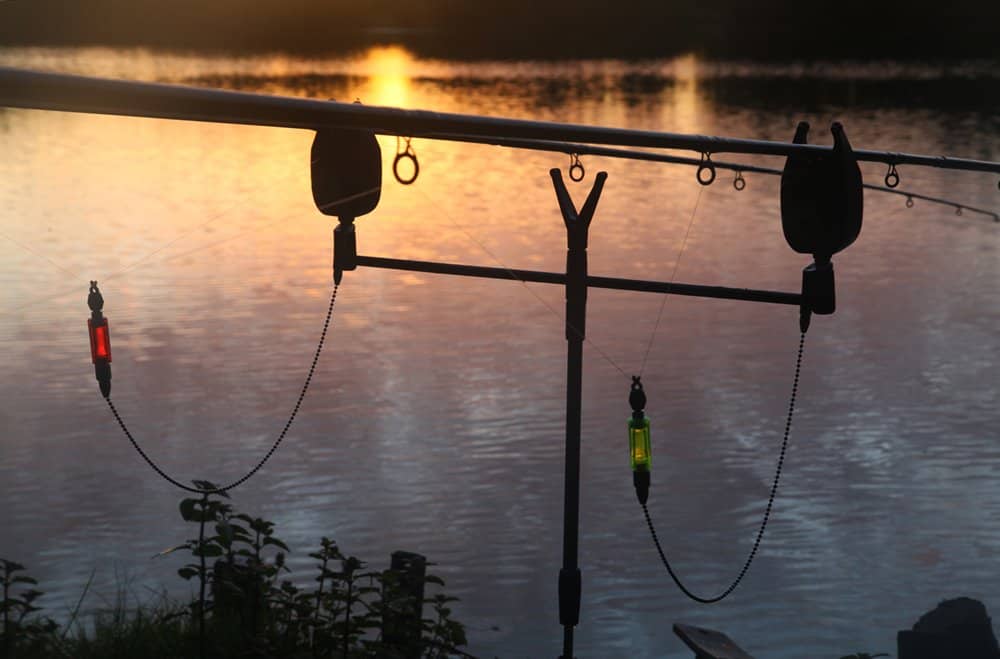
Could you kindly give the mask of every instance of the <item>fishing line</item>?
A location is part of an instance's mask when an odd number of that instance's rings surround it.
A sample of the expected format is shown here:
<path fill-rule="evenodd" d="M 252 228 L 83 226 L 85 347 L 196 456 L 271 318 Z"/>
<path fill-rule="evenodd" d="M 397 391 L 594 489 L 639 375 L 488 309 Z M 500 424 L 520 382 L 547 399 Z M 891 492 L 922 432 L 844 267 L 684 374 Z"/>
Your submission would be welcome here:
<path fill-rule="evenodd" d="M 241 208 L 246 205 L 243 200 L 230 205 L 212 216 L 206 221 L 182 233 L 121 269 L 103 278 L 102 282 L 114 279 L 128 272 L 145 263 L 151 257 L 167 249 L 181 240 L 201 230 L 230 213 Z M 176 258 L 195 253 L 236 239 L 248 233 L 272 226 L 277 223 L 288 218 L 280 217 L 265 224 L 251 228 L 219 241 L 198 247 L 188 251 L 168 256 L 152 263 L 164 263 Z M 70 275 L 75 279 L 87 281 L 83 275 L 68 269 L 46 256 L 0 232 L 0 237 L 5 239 L 46 261 L 64 273 Z M 15 307 L 12 311 L 17 312 L 42 302 L 60 298 L 78 290 L 78 284 L 64 291 Z M 278 183 L 272 182 L 265 190 L 276 188 Z M 280 180 L 288 179 L 290 174 L 286 173 Z"/>
<path fill-rule="evenodd" d="M 286 222 L 299 216 L 280 216 L 272 220 L 261 225 L 254 226 L 222 239 L 206 244 L 199 246 L 187 251 L 167 255 L 160 259 L 146 264 L 149 265 L 162 264 L 209 249 L 223 245 L 251 233 L 255 233 L 272 226 L 281 222 Z M 125 270 L 117 272 L 106 278 L 108 279 L 116 277 L 126 273 L 139 264 L 135 263 Z"/>
<path fill-rule="evenodd" d="M 1 232 L 0 237 L 6 240 L 37 257 L 44 260 L 65 274 L 69 275 L 75 279 L 83 279 L 82 275 L 63 266 L 47 256 L 41 253 Z"/>
<path fill-rule="evenodd" d="M 252 227 L 238 233 L 214 242 L 199 246 L 187 251 L 168 255 L 153 261 L 149 261 L 145 258 L 141 259 L 142 263 L 134 263 L 128 267 L 128 271 L 139 266 L 145 267 L 152 265 L 161 264 L 225 244 L 253 232 L 268 228 L 280 222 L 286 221 L 297 216 L 281 216 L 263 224 Z M 16 312 L 31 307 L 37 306 L 39 302 L 47 301 L 60 298 L 79 290 L 79 284 L 75 284 L 72 288 L 33 301 L 16 307 L 11 311 Z M 114 278 L 126 273 L 123 269 L 110 275 L 106 279 Z"/>
<path fill-rule="evenodd" d="M 698 191 L 689 222 L 676 258 L 669 282 L 674 283 L 676 274 L 692 228 L 694 223 L 704 186 L 700 186 Z M 642 362 L 639 371 L 639 378 L 643 374 L 666 304 L 668 296 L 664 295 L 660 305 L 655 324 L 650 336 Z"/>
<path fill-rule="evenodd" d="M 632 378 L 630 401 L 633 407 L 633 416 L 629 423 L 630 443 L 634 473 L 633 480 L 646 523 L 660 558 L 670 577 L 681 591 L 692 600 L 706 604 L 718 602 L 734 591 L 744 577 L 757 553 L 771 513 L 788 444 L 798 388 L 805 337 L 805 328 L 801 332 L 796 361 L 795 371 L 779 458 L 766 509 L 753 546 L 736 579 L 720 594 L 714 597 L 702 597 L 688 589 L 676 574 L 664 552 L 648 509 L 647 502 L 650 481 L 649 464 L 649 423 L 644 414 L 645 400 L 641 380 L 666 305 L 667 297 L 663 297 L 638 375 Z M 695 221 L 702 190 L 709 182 L 700 187 L 682 243 L 677 255 L 669 281 L 673 283 Z M 637 432 L 638 440 L 646 444 L 636 449 Z M 637 454 L 642 463 L 637 470 L 636 458 Z"/>
<path fill-rule="evenodd" d="M 237 202 L 211 216 L 208 220 L 178 235 L 164 244 L 138 259 L 127 266 L 109 275 L 104 277 L 103 281 L 115 278 L 129 272 L 153 256 L 169 248 L 178 242 L 187 237 L 206 228 L 208 226 L 233 211 L 244 206 L 244 202 Z M 275 223 L 280 220 L 276 220 L 261 227 L 257 227 L 250 230 L 257 230 L 261 228 L 265 228 Z M 229 240 L 233 239 L 247 232 L 243 232 L 230 238 Z"/>

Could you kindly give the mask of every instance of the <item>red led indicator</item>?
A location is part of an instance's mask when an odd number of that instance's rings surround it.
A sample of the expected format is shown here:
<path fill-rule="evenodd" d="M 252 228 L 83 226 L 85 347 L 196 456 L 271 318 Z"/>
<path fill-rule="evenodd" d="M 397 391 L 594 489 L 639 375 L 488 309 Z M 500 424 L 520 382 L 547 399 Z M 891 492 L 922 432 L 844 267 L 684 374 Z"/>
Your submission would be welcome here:
<path fill-rule="evenodd" d="M 111 358 L 110 339 L 107 318 L 103 318 L 98 325 L 94 326 L 92 320 L 88 320 L 88 326 L 90 333 L 92 360 L 96 363 L 98 359 L 111 362 Z"/>

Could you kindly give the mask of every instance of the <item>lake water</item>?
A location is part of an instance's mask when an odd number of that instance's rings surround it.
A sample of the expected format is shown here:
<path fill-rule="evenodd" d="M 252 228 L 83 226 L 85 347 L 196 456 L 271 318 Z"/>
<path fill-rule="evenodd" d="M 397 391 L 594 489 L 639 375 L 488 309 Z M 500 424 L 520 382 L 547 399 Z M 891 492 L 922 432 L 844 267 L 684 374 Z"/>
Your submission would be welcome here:
<path fill-rule="evenodd" d="M 724 630 L 755 656 L 788 659 L 895 650 L 895 635 L 943 598 L 970 595 L 1000 613 L 1000 448 L 997 368 L 1000 364 L 1000 226 L 979 215 L 919 201 L 909 210 L 900 196 L 867 192 L 864 229 L 857 243 L 836 258 L 839 310 L 815 319 L 807 339 L 798 410 L 773 516 L 757 558 L 741 586 L 724 602 L 706 607 L 687 601 L 664 574 L 635 501 L 625 448 L 628 385 L 656 331 L 643 376 L 653 425 L 654 467 L 650 509 L 668 554 L 693 590 L 713 596 L 732 581 L 751 547 L 767 498 L 781 440 L 798 336 L 795 308 L 687 298 L 662 298 L 651 294 L 591 291 L 585 355 L 580 559 L 584 588 L 576 654 L 583 657 L 690 657 L 669 626 L 678 620 Z M 285 422 L 309 364 L 330 293 L 331 219 L 317 213 L 310 196 L 308 131 L 0 109 L 0 347 L 7 356 L 0 394 L 0 556 L 26 563 L 47 594 L 40 602 L 61 617 L 97 567 L 93 608 L 126 580 L 139 600 L 155 588 L 186 597 L 177 557 L 149 558 L 193 534 L 177 513 L 178 493 L 149 470 L 120 434 L 98 393 L 86 347 L 87 279 L 100 280 L 114 341 L 114 400 L 151 456 L 176 477 L 231 482 L 256 462 Z M 303 584 L 322 534 L 379 568 L 396 548 L 424 553 L 446 581 L 475 655 L 509 658 L 559 655 L 556 579 L 561 557 L 565 350 L 559 287 L 361 269 L 343 279 L 328 343 L 307 399 L 285 443 L 261 472 L 233 494 L 237 507 L 274 520 Z M 842 120 L 854 147 L 1000 159 L 1000 75 L 989 63 L 772 65 L 699 61 L 427 62 L 391 46 L 335 61 L 274 56 L 219 58 L 98 50 L 0 50 L 5 65 L 447 111 L 788 141 L 799 119 L 813 123 L 812 142 L 829 144 L 829 122 Z M 780 230 L 778 178 L 751 174 L 742 193 L 724 171 L 710 188 L 697 185 L 693 168 L 585 158 L 586 180 L 570 189 L 580 204 L 599 169 L 610 174 L 590 234 L 592 274 L 796 291 L 807 259 L 786 247 Z M 414 139 L 421 170 L 415 186 L 401 186 L 390 177 L 395 138 L 381 138 L 386 175 L 380 207 L 357 223 L 360 253 L 553 271 L 564 267 L 565 235 L 547 170 L 568 165 L 567 156 Z M 900 166 L 901 188 L 998 210 L 997 176 Z M 864 164 L 866 182 L 881 183 L 886 167 Z M 780 168 L 778 158 L 742 159 Z"/>

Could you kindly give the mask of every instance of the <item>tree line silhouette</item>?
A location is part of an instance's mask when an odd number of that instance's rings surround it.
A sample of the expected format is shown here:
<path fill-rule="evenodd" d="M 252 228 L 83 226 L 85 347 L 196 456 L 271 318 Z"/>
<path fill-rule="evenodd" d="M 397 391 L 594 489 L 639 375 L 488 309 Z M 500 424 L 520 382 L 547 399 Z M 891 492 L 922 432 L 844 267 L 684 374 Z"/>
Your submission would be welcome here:
<path fill-rule="evenodd" d="M 997 57 L 996 43 L 1000 40 L 1000 3 L 965 0 L 900 2 L 861 0 L 819 1 L 763 0 L 621 0 L 613 4 L 600 0 L 476 0 L 426 0 L 417 3 L 398 0 L 333 1 L 305 0 L 212 0 L 89 0 L 80 3 L 61 0 L 5 0 L 0 3 L 0 45 L 99 45 L 233 51 L 274 50 L 308 53 L 348 51 L 376 43 L 401 43 L 422 55 L 438 57 L 503 58 L 655 57 L 694 52 L 711 57 L 770 59 L 809 58 L 936 58 Z"/>

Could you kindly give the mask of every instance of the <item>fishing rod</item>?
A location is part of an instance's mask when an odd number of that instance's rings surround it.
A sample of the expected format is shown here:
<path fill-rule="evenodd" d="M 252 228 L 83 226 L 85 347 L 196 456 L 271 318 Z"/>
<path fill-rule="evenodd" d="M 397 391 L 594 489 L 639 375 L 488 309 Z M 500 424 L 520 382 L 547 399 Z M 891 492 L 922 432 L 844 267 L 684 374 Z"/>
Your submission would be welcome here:
<path fill-rule="evenodd" d="M 697 180 L 703 185 L 711 185 L 715 179 L 714 169 L 737 172 L 733 182 L 734 189 L 741 192 L 747 184 L 741 173 L 757 173 L 773 176 L 782 176 L 782 169 L 739 163 L 691 158 L 660 153 L 604 147 L 587 144 L 542 140 L 511 139 L 495 137 L 486 142 L 482 138 L 457 134 L 424 136 L 433 139 L 445 139 L 451 141 L 480 143 L 509 148 L 563 153 L 570 156 L 569 177 L 576 182 L 582 181 L 585 171 L 578 156 L 591 156 L 692 166 L 698 167 Z M 960 216 L 964 210 L 991 217 L 994 222 L 1000 222 L 1000 214 L 995 212 L 961 203 L 948 199 L 909 191 L 896 189 L 900 181 L 898 172 L 892 167 L 885 175 L 886 185 L 863 184 L 863 188 L 879 192 L 899 195 L 907 198 L 907 207 L 912 207 L 912 200 L 917 199 L 952 207 Z M 412 158 L 416 164 L 416 156 L 411 145 L 407 142 L 407 150 L 397 154 L 397 158 L 403 157 Z M 416 177 L 402 178 L 397 172 L 397 180 L 404 184 L 411 184 Z"/>
<path fill-rule="evenodd" d="M 494 138 L 528 139 L 684 150 L 700 153 L 707 161 L 713 153 L 738 153 L 778 156 L 830 155 L 832 147 L 795 143 L 605 127 L 374 106 L 157 83 L 128 81 L 0 67 L 0 105 L 12 107 L 306 129 L 343 128 L 370 130 L 374 133 L 409 137 L 459 134 L 488 143 Z M 903 164 L 1000 174 L 1000 162 L 941 156 L 857 149 L 853 152 L 857 161 L 880 162 L 894 167 Z"/>

